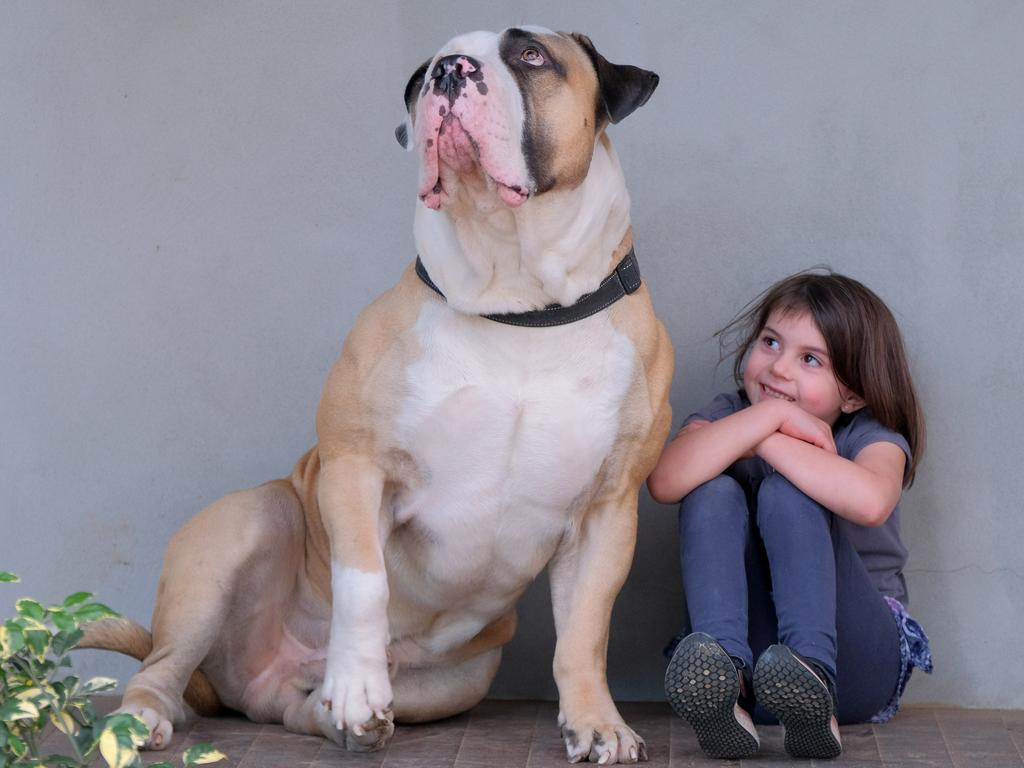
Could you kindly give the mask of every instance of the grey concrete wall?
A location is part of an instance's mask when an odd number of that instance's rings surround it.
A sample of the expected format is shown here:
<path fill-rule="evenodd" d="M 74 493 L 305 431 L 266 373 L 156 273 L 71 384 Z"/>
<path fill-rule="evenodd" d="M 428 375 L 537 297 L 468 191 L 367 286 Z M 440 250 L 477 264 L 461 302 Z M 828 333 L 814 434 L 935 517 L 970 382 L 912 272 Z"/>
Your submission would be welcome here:
<path fill-rule="evenodd" d="M 413 255 L 414 161 L 394 143 L 405 81 L 414 67 L 456 32 L 531 22 L 588 33 L 609 58 L 654 69 L 663 81 L 649 105 L 611 131 L 631 183 L 638 257 L 677 348 L 677 377 L 671 394 L 678 420 L 729 384 L 712 333 L 770 281 L 823 262 L 863 280 L 888 301 L 902 323 L 929 418 L 930 445 L 917 482 L 903 503 L 913 610 L 931 633 L 938 671 L 912 681 L 910 700 L 987 707 L 1024 707 L 1018 656 L 1024 572 L 1021 462 L 1021 251 L 1024 240 L 1024 4 L 1017 2 L 718 2 L 438 3 L 4 3 L 0 11 L 0 568 L 19 571 L 25 583 L 0 590 L 4 614 L 21 593 L 52 600 L 83 587 L 148 625 L 164 545 L 186 518 L 225 492 L 284 475 L 314 439 L 313 415 L 325 375 L 361 306 L 393 282 Z M 609 664 L 613 690 L 620 698 L 660 698 L 661 646 L 681 622 L 674 511 L 643 498 L 636 564 L 615 611 Z M 540 581 L 523 602 L 522 623 L 492 693 L 503 696 L 552 696 L 549 662 L 553 636 L 545 587 Z M 93 653 L 81 656 L 81 670 L 128 678 L 136 664 Z"/>

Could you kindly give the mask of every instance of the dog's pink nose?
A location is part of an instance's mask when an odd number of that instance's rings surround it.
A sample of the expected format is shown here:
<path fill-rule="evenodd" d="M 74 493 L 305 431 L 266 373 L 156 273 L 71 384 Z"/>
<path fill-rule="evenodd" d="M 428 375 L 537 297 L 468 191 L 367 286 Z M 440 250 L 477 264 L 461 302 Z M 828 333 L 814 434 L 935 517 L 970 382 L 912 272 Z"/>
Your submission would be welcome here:
<path fill-rule="evenodd" d="M 431 73 L 434 93 L 447 95 L 450 104 L 454 103 L 455 99 L 459 97 L 465 87 L 467 78 L 479 83 L 483 79 L 480 63 L 471 57 L 464 55 L 455 54 L 440 58 L 436 63 Z"/>

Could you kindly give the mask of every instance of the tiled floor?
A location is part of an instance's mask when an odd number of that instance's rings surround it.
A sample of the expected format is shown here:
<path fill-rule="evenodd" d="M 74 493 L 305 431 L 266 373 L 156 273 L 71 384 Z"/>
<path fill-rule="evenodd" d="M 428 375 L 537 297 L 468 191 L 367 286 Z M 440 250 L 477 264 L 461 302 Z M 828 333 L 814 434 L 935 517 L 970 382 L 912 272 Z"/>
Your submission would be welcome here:
<path fill-rule="evenodd" d="M 557 706 L 550 702 L 486 701 L 468 713 L 430 725 L 399 726 L 387 749 L 371 754 L 350 754 L 324 739 L 290 734 L 278 726 L 256 724 L 234 717 L 195 720 L 178 729 L 167 753 L 146 753 L 144 763 L 177 758 L 185 747 L 209 740 L 230 758 L 216 765 L 249 768 L 356 766 L 367 768 L 522 768 L 561 767 L 567 765 L 556 722 Z M 1024 711 L 992 711 L 905 707 L 893 721 L 883 726 L 860 725 L 842 728 L 844 754 L 836 761 L 800 761 L 797 765 L 872 768 L 1024 768 Z M 701 754 L 692 731 L 673 715 L 666 703 L 624 703 L 619 706 L 624 717 L 647 741 L 650 768 L 741 766 L 745 768 L 791 765 L 795 763 L 784 753 L 780 727 L 760 727 L 762 750 L 756 758 L 737 762 L 710 760 Z M 62 735 L 54 733 L 44 746 L 60 751 Z M 117 700 L 101 702 L 100 708 L 106 712 Z"/>

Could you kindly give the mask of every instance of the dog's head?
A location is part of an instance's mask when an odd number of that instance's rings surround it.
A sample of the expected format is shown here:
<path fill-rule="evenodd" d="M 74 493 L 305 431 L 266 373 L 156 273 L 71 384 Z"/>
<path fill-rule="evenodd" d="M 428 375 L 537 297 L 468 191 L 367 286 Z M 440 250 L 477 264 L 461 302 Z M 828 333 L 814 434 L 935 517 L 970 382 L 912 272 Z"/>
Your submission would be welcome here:
<path fill-rule="evenodd" d="M 474 32 L 453 38 L 413 74 L 404 93 L 409 118 L 395 131 L 399 141 L 417 154 L 420 162 L 419 197 L 428 208 L 440 209 L 449 205 L 458 194 L 496 194 L 507 207 L 516 208 L 528 199 L 554 189 L 576 187 L 587 175 L 596 138 L 609 122 L 617 123 L 647 101 L 658 83 L 658 75 L 636 67 L 609 63 L 585 35 L 558 33 L 535 27 L 518 27 L 498 33 Z"/>

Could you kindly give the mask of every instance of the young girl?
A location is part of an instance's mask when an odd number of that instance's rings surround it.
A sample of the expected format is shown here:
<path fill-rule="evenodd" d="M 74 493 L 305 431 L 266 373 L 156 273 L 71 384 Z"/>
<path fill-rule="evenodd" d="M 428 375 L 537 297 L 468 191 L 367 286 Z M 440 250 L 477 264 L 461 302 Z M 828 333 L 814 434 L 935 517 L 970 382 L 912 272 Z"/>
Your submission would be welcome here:
<path fill-rule="evenodd" d="M 924 426 L 897 324 L 885 304 L 861 283 L 842 275 L 804 272 L 773 285 L 719 334 L 739 334 L 734 371 L 739 391 L 724 393 L 686 420 L 647 481 L 652 496 L 662 503 L 679 502 L 681 564 L 692 633 L 676 646 L 666 674 L 666 692 L 673 709 L 694 727 L 701 747 L 711 757 L 738 758 L 752 755 L 760 746 L 753 722 L 780 721 L 785 729 L 785 749 L 795 757 L 833 758 L 842 752 L 838 724 L 887 720 L 894 714 L 912 666 L 931 667 L 926 638 L 902 606 L 908 598 L 902 570 L 908 556 L 899 534 L 899 502 L 903 488 L 911 485 L 924 445 Z"/>

